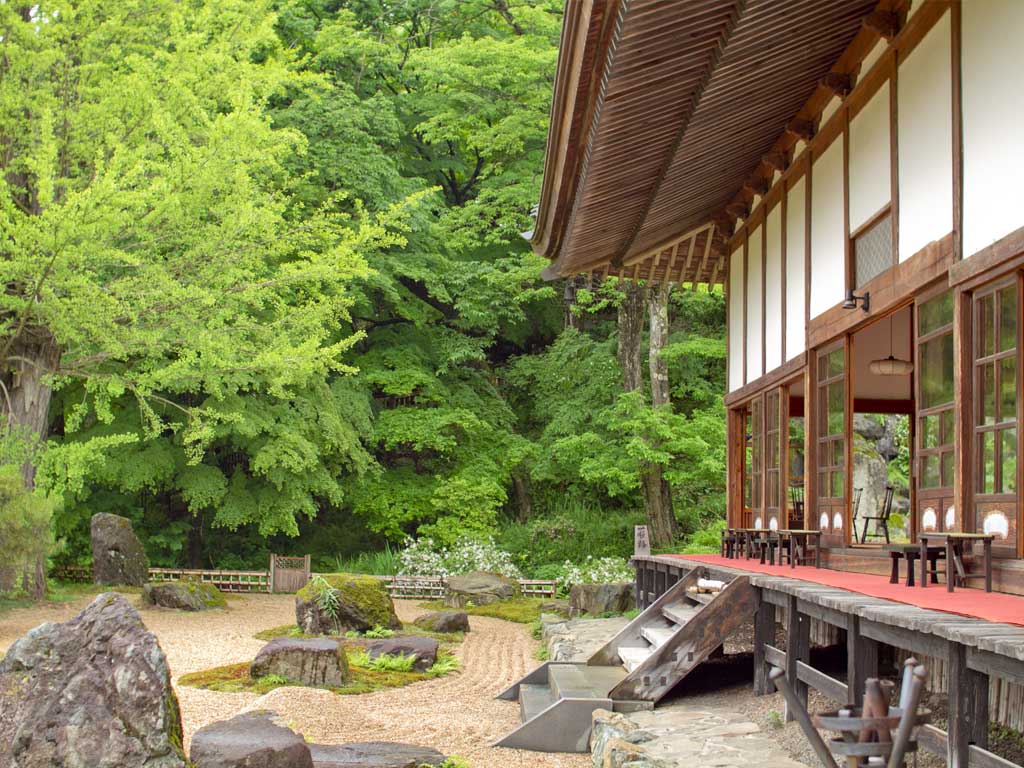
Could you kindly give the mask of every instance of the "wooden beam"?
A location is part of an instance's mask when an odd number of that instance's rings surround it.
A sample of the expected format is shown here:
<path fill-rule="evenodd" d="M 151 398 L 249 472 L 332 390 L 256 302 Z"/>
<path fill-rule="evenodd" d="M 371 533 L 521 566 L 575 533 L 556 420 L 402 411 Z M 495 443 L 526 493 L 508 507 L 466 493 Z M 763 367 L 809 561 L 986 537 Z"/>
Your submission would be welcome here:
<path fill-rule="evenodd" d="M 841 704 L 849 700 L 849 686 L 833 678 L 803 662 L 797 662 L 796 667 L 797 679 L 807 684 L 827 697 Z"/>
<path fill-rule="evenodd" d="M 861 634 L 860 617 L 852 616 L 847 629 L 847 638 L 848 692 L 847 703 L 858 707 L 863 699 L 865 683 L 868 678 L 878 676 L 878 642 Z"/>
<path fill-rule="evenodd" d="M 969 747 L 972 743 L 984 749 L 987 745 L 988 705 L 988 676 L 968 667 L 965 646 L 950 641 L 947 658 L 948 704 L 948 720 L 947 765 L 951 768 L 967 768 L 969 761 Z"/>
<path fill-rule="evenodd" d="M 813 121 L 799 118 L 795 118 L 786 125 L 785 132 L 799 140 L 808 142 L 812 140 L 816 132 L 816 127 Z"/>

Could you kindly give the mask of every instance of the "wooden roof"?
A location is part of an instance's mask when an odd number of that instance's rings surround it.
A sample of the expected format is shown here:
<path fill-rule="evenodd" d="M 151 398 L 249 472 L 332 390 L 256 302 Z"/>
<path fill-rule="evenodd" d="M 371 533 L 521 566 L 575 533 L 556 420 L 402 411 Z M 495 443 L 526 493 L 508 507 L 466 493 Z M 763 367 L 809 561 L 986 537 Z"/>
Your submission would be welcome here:
<path fill-rule="evenodd" d="M 681 282 L 719 282 L 724 279 L 725 244 L 737 213 L 731 204 L 748 182 L 766 154 L 775 151 L 788 123 L 823 85 L 823 80 L 864 27 L 865 16 L 892 3 L 860 0 L 569 0 L 566 8 L 541 201 L 533 241 L 535 250 L 553 260 L 548 276 L 593 272 Z"/>

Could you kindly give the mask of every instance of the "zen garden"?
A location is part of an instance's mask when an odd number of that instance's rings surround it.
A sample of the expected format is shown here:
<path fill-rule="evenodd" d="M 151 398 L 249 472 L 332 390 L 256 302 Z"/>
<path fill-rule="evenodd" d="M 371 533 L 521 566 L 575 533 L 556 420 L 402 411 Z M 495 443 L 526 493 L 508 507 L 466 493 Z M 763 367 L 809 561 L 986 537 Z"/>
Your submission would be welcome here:
<path fill-rule="evenodd" d="M 1011 0 L 0 0 L 0 616 L 0 768 L 1013 768 L 1024 764 L 1024 395 L 1024 221 L 1019 189 L 1024 173 L 1024 1 Z"/>

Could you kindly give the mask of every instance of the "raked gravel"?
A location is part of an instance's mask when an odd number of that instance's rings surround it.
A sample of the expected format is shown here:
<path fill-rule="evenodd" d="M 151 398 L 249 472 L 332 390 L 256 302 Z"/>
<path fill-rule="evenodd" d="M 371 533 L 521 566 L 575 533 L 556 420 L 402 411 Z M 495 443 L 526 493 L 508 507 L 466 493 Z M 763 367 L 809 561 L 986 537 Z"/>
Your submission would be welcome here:
<path fill-rule="evenodd" d="M 259 698 L 256 694 L 212 692 L 176 685 L 179 675 L 227 664 L 252 660 L 264 643 L 252 636 L 260 630 L 295 622 L 293 595 L 248 595 L 229 598 L 228 609 L 191 614 L 141 606 L 137 596 L 129 596 L 148 628 L 156 634 L 167 657 L 180 702 L 187 746 L 192 734 L 202 726 L 252 708 L 272 708 L 310 741 L 332 744 L 379 740 L 400 741 L 432 747 L 446 754 L 462 756 L 474 768 L 584 768 L 592 763 L 588 755 L 547 754 L 494 748 L 488 746 L 518 725 L 518 704 L 494 700 L 497 693 L 538 664 L 534 655 L 538 643 L 531 638 L 528 626 L 484 617 L 471 617 L 471 631 L 455 652 L 462 664 L 459 672 L 439 679 L 358 696 L 339 696 L 322 690 L 294 687 L 279 688 Z M 45 621 L 66 621 L 84 607 L 90 598 L 70 604 L 11 611 L 0 615 L 0 652 L 31 628 Z M 410 621 L 423 612 L 413 601 L 395 601 L 400 619 Z"/>

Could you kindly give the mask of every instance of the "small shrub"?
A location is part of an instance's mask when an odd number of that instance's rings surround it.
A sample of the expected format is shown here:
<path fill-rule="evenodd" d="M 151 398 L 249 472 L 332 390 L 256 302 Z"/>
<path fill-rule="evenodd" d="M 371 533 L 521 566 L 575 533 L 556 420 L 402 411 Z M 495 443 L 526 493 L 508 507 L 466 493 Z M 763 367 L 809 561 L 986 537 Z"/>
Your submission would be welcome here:
<path fill-rule="evenodd" d="M 361 637 L 361 632 L 354 630 L 349 630 L 344 633 L 344 637 L 351 639 L 356 639 Z"/>
<path fill-rule="evenodd" d="M 370 668 L 372 661 L 368 653 L 365 649 L 356 649 L 347 651 L 347 657 L 350 665 L 361 668 L 366 669 Z"/>
<path fill-rule="evenodd" d="M 322 613 L 333 620 L 337 620 L 340 602 L 338 589 L 329 584 L 322 576 L 318 575 L 311 579 L 309 586 L 314 601 Z"/>
<path fill-rule="evenodd" d="M 535 658 L 540 661 L 549 661 L 549 650 L 546 645 L 542 645 L 536 650 L 535 654 Z"/>
<path fill-rule="evenodd" d="M 462 537 L 449 547 L 439 546 L 430 537 L 407 541 L 406 547 L 399 556 L 400 572 L 405 575 L 443 577 L 478 571 L 494 572 L 516 580 L 522 576 L 509 553 L 498 548 L 492 539 L 478 539 Z"/>
<path fill-rule="evenodd" d="M 604 557 L 596 559 L 589 556 L 583 564 L 575 565 L 566 561 L 560 584 L 567 592 L 573 586 L 579 584 L 631 582 L 636 577 L 633 568 L 629 566 L 627 561 L 614 557 Z"/>
<path fill-rule="evenodd" d="M 458 658 L 451 654 L 443 653 L 438 655 L 437 660 L 426 672 L 433 677 L 438 677 L 446 675 L 459 670 L 459 662 Z"/>
<path fill-rule="evenodd" d="M 366 631 L 364 636 L 367 638 L 378 639 L 388 638 L 395 635 L 394 631 L 381 626 L 376 626 L 371 629 Z"/>
<path fill-rule="evenodd" d="M 261 693 L 266 693 L 275 688 L 290 684 L 287 678 L 279 675 L 271 674 L 258 678 L 255 682 L 256 689 Z"/>
<path fill-rule="evenodd" d="M 769 726 L 773 729 L 777 730 L 783 728 L 785 723 L 782 714 L 775 710 L 772 710 L 767 713 L 767 721 Z"/>

